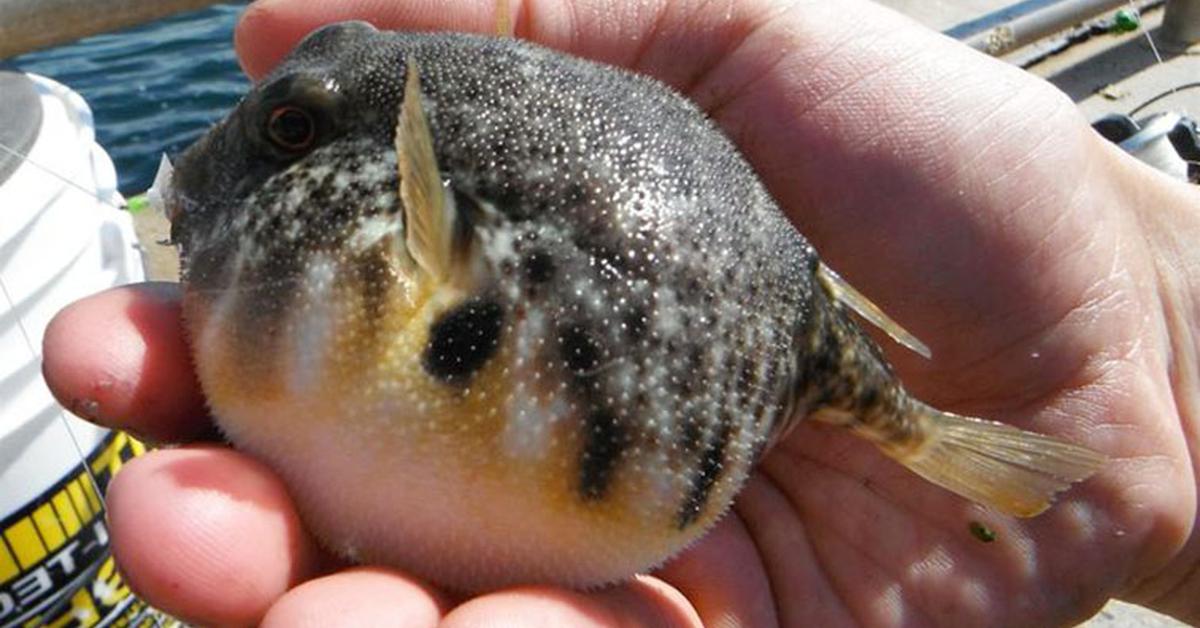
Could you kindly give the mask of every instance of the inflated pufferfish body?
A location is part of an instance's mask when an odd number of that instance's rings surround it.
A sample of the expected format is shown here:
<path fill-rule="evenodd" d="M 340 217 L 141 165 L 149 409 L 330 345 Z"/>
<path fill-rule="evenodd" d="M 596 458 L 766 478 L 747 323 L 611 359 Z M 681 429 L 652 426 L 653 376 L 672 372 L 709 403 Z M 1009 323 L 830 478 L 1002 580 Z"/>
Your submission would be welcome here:
<path fill-rule="evenodd" d="M 738 152 L 692 104 L 652 80 L 513 40 L 454 34 L 384 33 L 360 22 L 316 31 L 246 97 L 234 113 L 180 158 L 170 208 L 185 264 L 185 312 L 199 375 L 219 425 L 235 444 L 269 462 L 288 483 L 309 528 L 333 550 L 361 561 L 393 565 L 462 590 L 540 581 L 589 586 L 618 579 L 660 563 L 700 536 L 725 510 L 766 445 L 796 419 L 808 416 L 848 426 L 927 478 L 976 500 L 1027 516 L 1043 509 L 1054 492 L 1093 472 L 1100 458 L 1084 449 L 1000 425 L 940 413 L 905 395 L 875 346 L 849 318 L 844 302 L 903 334 L 820 263 L 814 249 L 791 227 Z"/>

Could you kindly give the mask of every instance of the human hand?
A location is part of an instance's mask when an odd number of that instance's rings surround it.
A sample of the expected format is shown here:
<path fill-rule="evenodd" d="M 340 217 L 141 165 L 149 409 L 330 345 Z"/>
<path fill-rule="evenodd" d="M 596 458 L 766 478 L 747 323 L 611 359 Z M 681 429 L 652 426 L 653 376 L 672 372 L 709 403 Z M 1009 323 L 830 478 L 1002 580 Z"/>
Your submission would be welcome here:
<path fill-rule="evenodd" d="M 1187 446 L 1196 429 L 1195 306 L 1197 261 L 1184 244 L 1200 235 L 1195 217 L 1180 210 L 1197 202 L 1195 195 L 1125 158 L 1093 134 L 1069 102 L 1046 84 L 960 47 L 867 2 L 652 2 L 623 5 L 582 0 L 546 6 L 525 3 L 516 11 L 518 36 L 657 76 L 687 93 L 732 136 L 784 208 L 831 265 L 934 348 L 929 363 L 884 345 L 910 390 L 940 408 L 1002 420 L 1088 445 L 1112 457 L 1106 468 L 1036 520 L 1014 521 L 980 509 L 921 481 L 852 436 L 804 423 L 769 455 L 717 531 L 653 576 L 588 595 L 540 586 L 457 600 L 403 574 L 377 569 L 341 570 L 307 535 L 275 474 L 237 452 L 209 446 L 153 452 L 122 471 L 108 496 L 115 552 L 132 586 L 157 606 L 199 623 L 339 623 L 483 624 L 608 625 L 619 623 L 786 625 L 1045 625 L 1083 619 L 1111 595 L 1124 594 L 1194 620 L 1199 583 L 1183 579 L 1199 562 L 1194 537 L 1196 476 Z M 188 361 L 174 290 L 162 285 L 110 291 L 66 309 L 46 334 L 46 377 L 65 404 L 96 409 L 94 419 L 164 441 L 188 440 L 211 430 Z M 382 27 L 491 31 L 492 0 L 404 6 L 349 0 L 339 5 L 261 0 L 250 7 L 237 36 L 247 72 L 259 77 L 309 29 L 339 19 L 366 18 Z M 966 530 L 968 520 L 984 521 L 999 537 L 984 545 Z"/>

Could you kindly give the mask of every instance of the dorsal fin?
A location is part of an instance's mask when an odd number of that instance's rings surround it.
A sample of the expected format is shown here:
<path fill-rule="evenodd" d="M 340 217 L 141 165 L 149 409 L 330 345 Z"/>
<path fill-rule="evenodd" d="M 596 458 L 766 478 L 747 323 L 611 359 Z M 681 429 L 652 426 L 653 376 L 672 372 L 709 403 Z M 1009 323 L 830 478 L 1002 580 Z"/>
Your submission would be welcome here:
<path fill-rule="evenodd" d="M 507 0 L 496 0 L 495 5 L 495 30 L 498 37 L 506 38 L 514 36 L 512 18 L 510 10 L 510 2 Z"/>
<path fill-rule="evenodd" d="M 411 56 L 407 60 L 407 75 L 402 105 L 398 117 L 395 139 L 400 182 L 399 190 L 404 212 L 407 250 L 413 261 L 436 281 L 444 281 L 450 273 L 454 226 L 453 203 L 448 200 L 434 152 L 432 133 L 423 107 L 418 64 Z"/>
<path fill-rule="evenodd" d="M 927 359 L 932 357 L 931 349 L 892 319 L 877 306 L 858 291 L 824 263 L 820 263 L 816 274 L 818 279 L 832 297 L 839 302 L 845 305 L 882 330 L 895 341 Z"/>

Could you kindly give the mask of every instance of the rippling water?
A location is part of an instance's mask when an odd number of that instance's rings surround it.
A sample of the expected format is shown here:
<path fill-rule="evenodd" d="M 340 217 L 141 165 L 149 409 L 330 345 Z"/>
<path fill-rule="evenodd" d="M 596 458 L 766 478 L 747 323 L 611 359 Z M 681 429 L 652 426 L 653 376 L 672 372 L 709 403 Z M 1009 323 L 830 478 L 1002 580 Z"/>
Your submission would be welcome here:
<path fill-rule="evenodd" d="M 237 64 L 232 45 L 232 31 L 241 5 L 219 5 L 200 11 L 181 15 L 132 29 L 88 38 L 77 43 L 17 57 L 5 65 L 54 78 L 81 93 L 93 109 L 99 140 L 116 162 L 122 193 L 139 193 L 151 184 L 161 152 L 174 153 L 187 145 L 215 121 L 224 116 L 249 85 Z"/>

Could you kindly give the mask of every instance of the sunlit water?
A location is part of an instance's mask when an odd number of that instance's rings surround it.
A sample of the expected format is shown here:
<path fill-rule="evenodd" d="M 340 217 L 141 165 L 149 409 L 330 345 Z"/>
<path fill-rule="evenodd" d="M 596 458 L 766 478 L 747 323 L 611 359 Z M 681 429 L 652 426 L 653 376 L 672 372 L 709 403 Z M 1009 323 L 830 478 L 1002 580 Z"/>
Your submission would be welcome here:
<path fill-rule="evenodd" d="M 220 5 L 207 9 L 166 19 L 145 26 L 88 38 L 77 43 L 28 54 L 5 62 L 5 66 L 50 77 L 81 93 L 93 109 L 98 139 L 115 161 L 123 194 L 139 193 L 151 184 L 161 153 L 173 154 L 189 144 L 214 122 L 225 115 L 249 85 L 239 68 L 232 47 L 232 31 L 241 5 Z"/>

